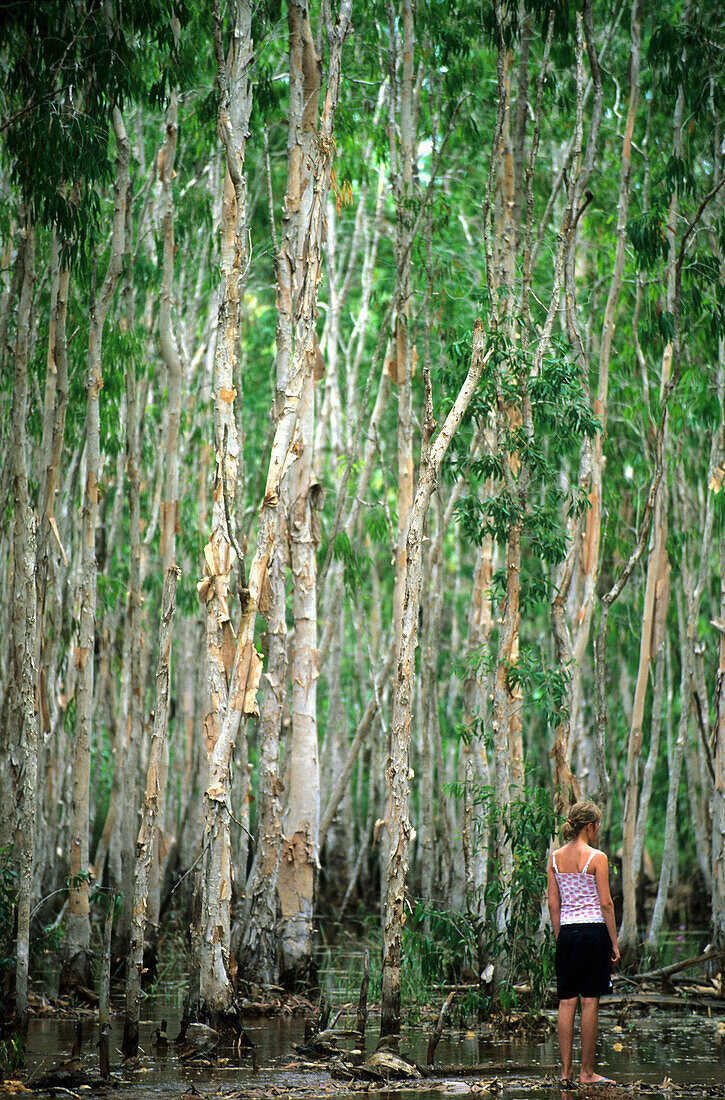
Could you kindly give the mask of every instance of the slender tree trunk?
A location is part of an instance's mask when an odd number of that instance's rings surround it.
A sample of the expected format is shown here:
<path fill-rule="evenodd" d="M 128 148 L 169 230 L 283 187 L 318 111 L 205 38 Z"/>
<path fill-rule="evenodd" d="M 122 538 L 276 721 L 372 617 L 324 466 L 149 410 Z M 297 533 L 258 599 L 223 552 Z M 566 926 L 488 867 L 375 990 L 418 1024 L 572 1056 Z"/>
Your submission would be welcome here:
<path fill-rule="evenodd" d="M 644 770 L 635 831 L 632 858 L 636 875 L 642 871 L 644 858 L 647 824 L 655 769 L 658 759 L 665 681 L 665 650 L 663 633 L 657 652 L 655 664 L 655 682 L 653 696 L 649 750 Z"/>
<path fill-rule="evenodd" d="M 211 534 L 205 550 L 205 576 L 198 586 L 199 594 L 207 609 L 207 648 L 206 655 L 208 711 L 203 728 L 210 761 L 209 780 L 204 801 L 204 848 L 202 861 L 198 973 L 191 987 L 198 989 L 199 1002 L 188 1005 L 189 1016 L 215 1018 L 233 1010 L 234 1000 L 229 969 L 230 953 L 232 882 L 230 826 L 231 811 L 230 776 L 217 770 L 229 766 L 239 722 L 232 728 L 224 718 L 230 702 L 226 691 L 236 654 L 229 596 L 232 562 L 237 552 L 232 522 L 238 470 L 239 444 L 234 408 L 241 300 L 248 270 L 247 197 L 244 163 L 249 120 L 252 106 L 250 68 L 252 60 L 251 9 L 248 0 L 235 0 L 232 41 L 227 59 L 223 52 L 220 7 L 214 0 L 213 30 L 220 98 L 218 127 L 224 146 L 226 167 L 222 200 L 221 259 L 222 281 L 214 373 L 216 466 L 212 494 Z M 224 728 L 232 740 L 219 742 Z"/>
<path fill-rule="evenodd" d="M 290 72 L 290 99 L 284 233 L 277 261 L 277 384 L 280 425 L 293 424 L 297 435 L 296 456 L 285 481 L 282 467 L 270 466 L 270 477 L 282 485 L 282 501 L 287 507 L 295 628 L 292 658 L 292 719 L 289 785 L 283 816 L 283 838 L 279 874 L 281 976 L 288 982 L 306 972 L 311 962 L 315 876 L 318 859 L 319 807 L 316 696 L 317 662 L 317 588 L 315 546 L 319 538 L 315 514 L 318 490 L 312 474 L 312 449 L 314 437 L 314 399 L 315 323 L 321 260 L 321 224 L 330 186 L 330 164 L 323 147 L 324 135 L 332 136 L 338 99 L 342 48 L 350 28 L 351 0 L 341 3 L 335 26 L 330 29 L 328 83 L 319 129 L 317 121 L 322 66 L 313 41 L 306 2 L 291 0 L 288 12 Z M 292 394 L 298 394 L 295 421 L 287 415 Z"/>
<path fill-rule="evenodd" d="M 634 862 L 634 848 L 639 796 L 638 768 L 642 745 L 642 728 L 651 657 L 660 642 L 656 630 L 662 631 L 669 598 L 669 563 L 666 550 L 667 528 L 666 489 L 661 481 L 655 505 L 653 543 L 648 564 L 640 639 L 640 658 L 633 705 L 627 759 L 623 829 L 622 879 L 623 885 L 623 916 L 619 934 L 620 943 L 623 949 L 634 949 L 637 941 L 636 906 L 636 890 L 638 870 Z"/>
<path fill-rule="evenodd" d="M 490 773 L 484 732 L 488 725 L 491 684 L 485 663 L 482 659 L 476 667 L 469 667 L 463 687 L 463 724 L 469 732 L 469 740 L 462 750 L 465 768 L 470 762 L 473 782 L 479 789 L 490 786 Z M 494 622 L 490 591 L 494 568 L 494 547 L 491 538 L 484 538 L 478 551 L 468 615 L 468 634 L 466 652 L 478 652 L 483 656 L 489 645 Z M 485 891 L 487 879 L 489 834 L 487 807 L 479 801 L 474 802 L 472 810 L 472 853 L 471 874 L 476 910 L 481 915 L 485 910 Z"/>
<path fill-rule="evenodd" d="M 316 567 L 315 548 L 318 541 L 315 497 L 319 489 L 312 473 L 313 412 L 314 400 L 313 379 L 309 374 L 299 407 L 298 454 L 289 479 L 289 534 L 293 589 L 294 636 L 291 665 L 292 683 L 291 718 L 292 722 L 289 770 L 289 793 L 283 817 L 283 840 L 279 873 L 281 977 L 285 982 L 307 970 L 312 955 L 313 917 L 315 873 L 319 857 L 319 784 L 316 701 L 317 663 Z"/>
<path fill-rule="evenodd" d="M 259 748 L 258 821 L 257 850 L 247 889 L 248 909 L 238 960 L 241 974 L 248 980 L 275 986 L 279 980 L 279 947 L 277 933 L 277 887 L 282 837 L 281 781 L 279 771 L 280 741 L 285 688 L 287 680 L 286 657 L 287 645 L 285 563 L 285 535 L 277 515 L 277 528 L 274 532 L 268 565 L 266 591 L 260 610 L 267 620 L 266 645 L 266 664 L 258 725 Z"/>
<path fill-rule="evenodd" d="M 161 173 L 163 212 L 163 268 L 159 320 L 159 331 L 162 356 L 166 368 L 167 400 L 168 404 L 165 447 L 165 490 L 162 502 L 161 551 L 164 581 L 159 632 L 153 731 L 151 741 L 141 824 L 135 848 L 136 856 L 133 880 L 133 897 L 127 977 L 123 1051 L 125 1058 L 135 1057 L 138 1049 L 141 989 L 147 924 L 151 878 L 154 873 L 158 882 L 158 828 L 166 795 L 165 766 L 168 726 L 171 652 L 178 572 L 176 560 L 176 534 L 179 511 L 179 434 L 183 366 L 178 352 L 172 318 L 175 246 L 172 185 L 176 152 L 178 97 L 174 91 L 171 96 L 166 118 L 166 138 L 161 157 Z M 173 32 L 178 36 L 178 24 Z"/>
<path fill-rule="evenodd" d="M 573 642 L 574 670 L 570 698 L 570 728 L 575 730 L 579 727 L 582 701 L 581 669 L 589 641 L 599 575 L 599 553 L 601 533 L 603 483 L 605 463 L 604 448 L 608 410 L 609 370 L 616 312 L 620 296 L 625 259 L 627 214 L 629 203 L 631 168 L 631 150 L 638 92 L 639 44 L 639 20 L 637 0 L 633 0 L 631 25 L 630 64 L 635 63 L 637 80 L 631 79 L 629 107 L 623 142 L 619 189 L 615 256 L 605 310 L 599 354 L 597 392 L 594 401 L 594 412 L 601 424 L 590 450 L 585 442 L 583 456 L 587 468 L 591 462 L 589 506 L 581 550 L 582 600 L 577 616 Z M 587 40 L 595 97 L 594 116 L 598 124 L 591 127 L 583 184 L 587 183 L 593 167 L 595 144 L 602 108 L 602 84 L 600 66 L 593 47 L 593 37 L 587 28 Z M 607 795 L 605 775 L 600 781 L 603 798 Z M 580 338 L 574 345 L 583 347 Z M 586 6 L 591 19 L 591 5 Z"/>
<path fill-rule="evenodd" d="M 718 950 L 725 948 L 725 539 L 721 538 L 719 544 L 720 580 L 720 612 L 718 628 L 718 663 L 716 677 L 716 706 L 714 736 L 714 764 L 715 776 L 711 806 L 712 832 L 711 852 L 713 885 L 712 897 L 713 949 Z M 722 416 L 725 406 L 722 385 L 719 393 Z M 725 415 L 720 430 L 724 433 Z M 723 356 L 723 349 L 721 344 L 721 363 Z"/>
<path fill-rule="evenodd" d="M 124 640 L 121 683 L 120 758 L 115 760 L 114 781 L 118 780 L 120 812 L 115 822 L 109 848 L 109 884 L 124 895 L 124 904 L 119 915 L 116 933 L 117 947 L 125 954 L 129 944 L 133 895 L 134 858 L 137 829 L 135 784 L 141 737 L 142 706 L 141 693 L 142 614 L 141 606 L 142 562 L 140 515 L 140 439 L 139 406 L 134 365 L 126 373 L 126 471 L 129 512 L 129 574 L 124 626 Z"/>
<path fill-rule="evenodd" d="M 711 487 L 708 493 L 697 571 L 689 568 L 684 549 L 681 574 L 685 588 L 685 613 L 681 631 L 680 715 L 676 742 L 670 761 L 664 848 L 657 895 L 647 940 L 647 947 L 652 952 L 657 948 L 664 918 L 667 899 L 677 855 L 677 837 L 676 832 L 677 804 L 682 763 L 686 747 L 693 705 L 694 652 L 697 639 L 697 623 L 709 568 L 714 512 L 714 494 Z M 713 439 L 710 458 L 709 485 L 713 485 L 713 473 L 721 459 L 718 434 Z"/>
<path fill-rule="evenodd" d="M 484 353 L 483 326 L 478 320 L 474 327 L 471 363 L 466 379 L 434 443 L 425 449 L 418 486 L 411 513 L 407 539 L 407 560 L 402 639 L 397 654 L 395 682 L 394 718 L 390 741 L 392 747 L 388 777 L 388 787 L 391 810 L 391 852 L 389 862 L 383 866 L 384 907 L 381 1000 L 381 1035 L 399 1034 L 401 1022 L 401 949 L 402 928 L 405 917 L 405 893 L 411 835 L 409 812 L 410 779 L 409 754 L 413 700 L 412 694 L 422 578 L 422 536 L 428 508 L 442 459 L 478 384 L 487 359 Z M 427 401 L 424 439 L 430 440 L 434 427 L 431 406 Z"/>
<path fill-rule="evenodd" d="M 120 278 L 123 258 L 130 154 L 130 146 L 120 111 L 113 107 L 113 124 L 117 147 L 117 158 L 111 255 L 100 294 L 92 301 L 91 310 L 86 385 L 86 478 L 83 492 L 81 581 L 79 635 L 74 659 L 79 673 L 76 708 L 76 726 L 73 761 L 72 821 L 70 843 L 70 882 L 61 988 L 88 983 L 90 934 L 89 893 L 89 793 L 92 714 L 94 687 L 94 649 L 96 634 L 97 569 L 96 558 L 96 530 L 98 518 L 100 453 L 99 430 L 99 394 L 103 384 L 102 363 L 102 344 L 105 321 Z"/>
<path fill-rule="evenodd" d="M 14 377 L 12 407 L 12 467 L 14 511 L 13 556 L 14 593 L 12 619 L 12 642 L 15 670 L 10 730 L 20 752 L 14 758 L 20 774 L 14 791 L 16 820 L 17 914 L 15 1002 L 16 1019 L 24 1043 L 27 1034 L 30 933 L 30 912 L 33 890 L 37 793 L 38 722 L 36 711 L 36 641 L 37 603 L 35 577 L 37 542 L 37 517 L 30 507 L 26 453 L 26 428 L 28 409 L 28 365 L 32 318 L 32 301 L 35 276 L 35 228 L 27 216 L 20 232 L 18 266 L 21 271 L 14 354 Z"/>

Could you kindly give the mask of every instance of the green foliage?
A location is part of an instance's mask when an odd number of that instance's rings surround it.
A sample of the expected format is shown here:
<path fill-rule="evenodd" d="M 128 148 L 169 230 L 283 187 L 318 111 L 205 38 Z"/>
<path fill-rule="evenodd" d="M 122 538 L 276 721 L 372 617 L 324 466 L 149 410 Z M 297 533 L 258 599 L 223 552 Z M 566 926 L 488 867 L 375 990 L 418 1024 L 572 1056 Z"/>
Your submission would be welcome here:
<path fill-rule="evenodd" d="M 22 1042 L 19 1036 L 15 1035 L 0 1040 L 0 1074 L 4 1070 L 11 1072 L 16 1072 L 23 1067 L 25 1059 L 23 1049 Z"/>
<path fill-rule="evenodd" d="M 8 846 L 0 850 L 0 988 L 4 988 L 8 977 L 15 965 L 15 953 L 13 949 L 15 934 L 15 903 L 17 888 L 17 875 L 13 858 L 13 846 Z"/>
<path fill-rule="evenodd" d="M 550 926 L 542 923 L 542 905 L 546 889 L 546 865 L 548 848 L 558 824 L 549 793 L 541 787 L 527 787 L 505 807 L 497 805 L 491 787 L 474 786 L 473 799 L 483 812 L 479 820 L 494 834 L 500 827 L 515 856 L 511 881 L 506 879 L 497 860 L 490 859 L 485 897 L 469 898 L 468 912 L 463 913 L 433 905 L 426 899 L 418 901 L 405 937 L 406 957 L 420 968 L 422 980 L 429 985 L 454 978 L 464 968 L 480 974 L 490 962 L 496 965 L 500 984 L 487 995 L 473 989 L 464 1005 L 464 1012 L 474 1008 L 490 1008 L 494 998 L 504 1011 L 519 1005 L 521 995 L 514 986 L 526 985 L 530 991 L 525 997 L 526 1008 L 537 1015 L 544 1005 L 553 975 L 554 940 Z M 462 784 L 451 784 L 451 792 L 461 800 L 464 793 Z M 499 912 L 505 904 L 507 908 L 502 930 Z"/>
<path fill-rule="evenodd" d="M 518 1004 L 515 985 L 524 982 L 531 988 L 531 1008 L 538 1013 L 543 1006 L 554 971 L 554 937 L 548 922 L 542 925 L 542 905 L 546 889 L 546 866 L 548 849 L 558 825 L 549 791 L 539 786 L 525 787 L 519 796 L 502 808 L 495 802 L 492 788 L 479 788 L 473 797 L 484 807 L 490 831 L 494 833 L 501 827 L 513 854 L 513 873 L 509 882 L 498 863 L 494 861 L 489 876 L 485 899 L 485 923 L 483 931 L 483 957 L 500 963 L 505 977 L 497 993 L 504 1008 Z M 504 927 L 499 929 L 501 907 L 505 907 Z"/>
<path fill-rule="evenodd" d="M 487 452 L 467 467 L 473 491 L 460 499 L 455 510 L 465 538 L 478 546 L 487 537 L 505 546 L 510 530 L 518 523 L 522 528 L 522 541 L 529 547 L 533 560 L 556 566 L 566 555 L 566 541 L 561 518 L 569 511 L 585 506 L 574 487 L 566 492 L 558 487 L 561 464 L 574 455 L 583 438 L 593 436 L 599 426 L 585 397 L 580 376 L 561 341 L 553 341 L 550 355 L 544 356 L 539 374 L 530 376 L 526 353 L 502 333 L 492 333 L 490 338 L 493 351 L 491 365 L 472 404 L 471 414 L 483 428 L 497 408 L 497 386 L 506 405 L 519 407 L 524 391 L 532 409 L 532 432 L 526 432 L 517 417 L 507 417 L 502 426 L 498 453 Z M 516 464 L 525 465 L 532 481 L 527 501 L 501 483 L 502 452 L 516 458 Z M 466 470 L 467 457 L 461 446 L 455 446 L 450 462 L 459 475 Z M 466 349 L 458 342 L 450 350 L 458 373 Z M 479 486 L 496 477 L 499 487 L 493 492 L 479 493 Z M 546 586 L 537 589 L 544 596 Z"/>
<path fill-rule="evenodd" d="M 718 5 L 704 5 L 697 9 L 688 8 L 686 12 L 676 3 L 657 9 L 646 57 L 658 79 L 658 86 L 662 93 L 674 102 L 681 90 L 689 112 L 696 116 L 706 111 L 712 95 L 716 109 L 721 108 L 723 101 L 722 23 L 718 13 Z"/>
<path fill-rule="evenodd" d="M 161 106 L 171 83 L 178 78 L 179 55 L 173 40 L 173 19 L 178 18 L 184 26 L 188 19 L 187 0 L 117 0 L 109 5 L 87 5 L 77 0 L 66 3 L 4 3 L 0 8 L 0 30 L 4 44 L 4 93 L 3 128 L 11 178 L 29 207 L 34 220 L 56 228 L 75 256 L 87 239 L 95 240 L 103 214 L 99 186 L 105 186 L 112 177 L 114 153 L 110 122 L 114 105 L 121 110 L 130 102 Z"/>
<path fill-rule="evenodd" d="M 10 845 L 0 850 L 0 990 L 9 991 L 12 986 L 16 964 L 15 940 L 16 936 L 18 878 L 14 860 L 14 847 Z M 57 950 L 62 931 L 60 927 L 48 926 L 36 926 L 33 922 L 30 939 L 30 964 L 40 963 L 48 954 Z M 4 1059 L 3 1050 L 0 1046 L 0 1065 Z M 8 1047 L 5 1054 L 12 1054 L 12 1050 Z"/>
<path fill-rule="evenodd" d="M 349 537 L 345 531 L 339 530 L 335 536 L 332 555 L 334 560 L 342 562 L 345 587 L 349 597 L 354 597 L 360 590 L 368 576 L 370 563 L 366 555 L 356 549 L 352 544 Z M 327 546 L 324 542 L 320 548 L 320 559 L 324 562 L 327 551 Z"/>
<path fill-rule="evenodd" d="M 479 968 L 479 953 L 480 921 L 468 914 L 436 906 L 420 898 L 416 903 L 411 921 L 405 926 L 403 936 L 403 949 L 406 977 L 410 984 L 412 975 L 418 975 L 419 999 L 429 1003 L 434 999 L 431 987 L 439 983 L 454 981 L 466 970 L 477 973 Z M 480 993 L 474 989 L 461 1002 L 462 1015 L 480 1007 Z"/>

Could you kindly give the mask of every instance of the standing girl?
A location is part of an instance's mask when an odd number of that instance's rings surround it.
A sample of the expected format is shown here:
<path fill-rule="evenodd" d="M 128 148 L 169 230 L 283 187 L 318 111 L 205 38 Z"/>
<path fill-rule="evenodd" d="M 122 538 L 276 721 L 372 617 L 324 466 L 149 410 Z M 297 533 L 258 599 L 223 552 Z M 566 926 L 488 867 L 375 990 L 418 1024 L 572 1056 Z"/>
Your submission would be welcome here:
<path fill-rule="evenodd" d="M 601 811 L 593 802 L 581 801 L 573 806 L 561 832 L 565 845 L 553 852 L 548 868 L 548 906 L 556 941 L 557 992 L 559 1001 L 558 1030 L 562 1067 L 562 1083 L 571 1083 L 573 1034 L 577 1001 L 581 999 L 581 1053 L 580 1084 L 608 1084 L 612 1081 L 595 1073 L 594 1068 L 598 1021 L 599 997 L 611 990 L 611 971 L 620 959 L 612 898 L 610 892 L 607 856 L 593 845 L 600 829 Z"/>

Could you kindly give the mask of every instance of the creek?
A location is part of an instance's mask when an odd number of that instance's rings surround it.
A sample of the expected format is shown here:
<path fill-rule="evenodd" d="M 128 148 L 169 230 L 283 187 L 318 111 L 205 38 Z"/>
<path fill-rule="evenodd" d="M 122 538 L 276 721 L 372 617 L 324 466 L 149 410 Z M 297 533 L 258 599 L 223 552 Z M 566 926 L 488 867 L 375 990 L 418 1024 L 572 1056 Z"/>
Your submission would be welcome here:
<path fill-rule="evenodd" d="M 192 1067 L 181 1063 L 173 1045 L 163 1052 L 153 1049 L 152 1031 L 164 1016 L 171 1038 L 178 1032 L 179 1012 L 177 1005 L 156 997 L 145 1002 L 146 1019 L 142 1022 L 140 1039 L 143 1053 L 135 1070 L 114 1069 L 119 1084 L 92 1094 L 132 1100 L 148 1097 L 178 1100 L 183 1096 L 266 1098 L 350 1097 L 360 1092 L 332 1079 L 325 1066 L 311 1068 L 293 1048 L 303 1041 L 303 1020 L 297 1017 L 251 1018 L 244 1025 L 256 1047 L 254 1067 L 249 1053 L 222 1049 L 220 1061 L 212 1067 Z M 636 1081 L 647 1096 L 665 1098 L 673 1094 L 662 1081 L 669 1079 L 676 1093 L 725 1095 L 725 1013 L 714 1016 L 654 1011 L 644 1018 L 631 1019 L 625 1030 L 616 1026 L 614 1012 L 602 1011 L 598 1066 L 633 1094 Z M 374 1100 L 437 1100 L 443 1095 L 490 1095 L 481 1090 L 495 1075 L 498 1079 L 497 1097 L 506 1100 L 552 1096 L 558 1070 L 554 1013 L 550 1013 L 552 1029 L 541 1042 L 514 1035 L 502 1040 L 476 1030 L 446 1029 L 436 1051 L 436 1065 L 462 1067 L 456 1079 L 420 1082 L 417 1087 L 380 1090 L 375 1085 L 364 1093 Z M 27 1067 L 32 1078 L 54 1069 L 71 1051 L 75 1022 L 50 1018 L 33 1018 L 29 1030 Z M 427 1030 L 411 1026 L 404 1034 L 400 1050 L 423 1065 L 426 1060 Z M 98 1070 L 97 1028 L 90 1019 L 84 1025 L 83 1065 L 91 1074 Z M 121 1019 L 114 1018 L 111 1037 L 112 1067 L 120 1066 Z M 477 1077 L 466 1075 L 464 1066 L 491 1066 L 491 1072 Z M 368 1054 L 374 1049 L 377 1037 L 375 1019 L 371 1019 L 368 1031 Z M 8 1092 L 6 1083 L 3 1096 L 28 1096 L 27 1092 Z M 597 1096 L 612 1095 L 615 1090 L 597 1090 Z"/>

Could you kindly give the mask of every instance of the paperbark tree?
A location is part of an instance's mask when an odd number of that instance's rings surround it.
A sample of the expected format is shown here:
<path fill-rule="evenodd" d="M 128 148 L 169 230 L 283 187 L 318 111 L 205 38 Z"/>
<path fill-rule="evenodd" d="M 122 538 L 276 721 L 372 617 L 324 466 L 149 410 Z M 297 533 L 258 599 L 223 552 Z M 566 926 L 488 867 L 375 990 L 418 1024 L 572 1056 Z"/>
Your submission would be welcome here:
<path fill-rule="evenodd" d="M 177 344 L 172 317 L 174 290 L 174 209 L 172 188 L 177 140 L 178 95 L 173 91 L 166 116 L 166 137 L 159 159 L 159 171 L 163 197 L 163 267 L 159 317 L 159 333 L 162 356 L 166 369 L 167 397 L 168 405 L 164 461 L 164 485 L 160 545 L 164 580 L 159 631 L 153 730 L 151 740 L 141 825 L 136 843 L 136 857 L 133 880 L 133 896 L 126 990 L 123 1048 L 125 1058 L 137 1056 L 141 992 L 151 876 L 158 875 L 158 826 L 166 795 L 164 759 L 167 751 L 171 655 L 178 569 L 176 558 L 176 534 L 179 518 L 179 432 L 183 367 Z M 178 23 L 172 28 L 178 38 Z"/>
<path fill-rule="evenodd" d="M 695 710 L 695 692 L 694 688 L 698 621 L 703 596 L 707 586 L 715 509 L 716 470 L 721 469 L 724 460 L 720 432 L 715 432 L 711 444 L 708 477 L 708 490 L 702 522 L 702 532 L 698 550 L 699 561 L 689 561 L 687 547 L 683 547 L 681 569 L 684 608 L 680 620 L 681 645 L 680 712 L 676 739 L 670 758 L 664 844 L 657 894 L 647 937 L 647 949 L 653 953 L 657 948 L 662 927 L 669 890 L 677 860 L 677 840 L 676 833 L 680 777 L 692 720 Z M 675 333 L 673 353 L 673 371 L 679 362 L 679 334 L 678 327 L 679 300 L 678 271 L 676 266 L 675 274 Z M 722 377 L 719 388 L 722 393 Z"/>
<path fill-rule="evenodd" d="M 282 837 L 282 784 L 280 776 L 280 738 L 285 689 L 287 681 L 285 551 L 286 537 L 278 515 L 270 547 L 265 588 L 259 612 L 267 619 L 265 656 L 266 660 L 258 723 L 259 739 L 259 775 L 258 798 L 259 812 L 256 854 L 247 889 L 248 910 L 237 956 L 241 974 L 248 980 L 275 986 L 279 980 L 279 964 L 277 887 Z"/>
<path fill-rule="evenodd" d="M 232 879 L 230 829 L 231 807 L 228 768 L 234 741 L 220 741 L 222 727 L 229 728 L 224 719 L 230 701 L 226 692 L 235 654 L 234 631 L 229 603 L 232 563 L 238 552 L 234 545 L 233 521 L 239 451 L 239 442 L 234 412 L 235 384 L 242 296 L 248 271 L 247 196 L 245 169 L 246 141 L 252 105 L 250 67 L 252 63 L 251 8 L 247 0 L 235 0 L 230 49 L 225 59 L 219 3 L 214 2 L 213 31 L 219 93 L 218 128 L 225 154 L 221 233 L 221 263 L 222 279 L 214 372 L 214 406 L 216 463 L 212 491 L 211 534 L 205 549 L 205 576 L 198 586 L 199 595 L 207 610 L 207 646 L 206 655 L 208 711 L 204 721 L 204 735 L 210 763 L 209 780 L 204 796 L 204 835 L 201 870 L 199 922 L 194 931 L 192 998 L 187 1008 L 189 1017 L 215 1019 L 233 1010 L 234 998 L 230 978 L 230 955 Z"/>
<path fill-rule="evenodd" d="M 493 773 L 494 801 L 500 807 L 510 802 L 512 786 L 521 783 L 520 750 L 517 725 L 512 725 L 512 708 L 518 708 L 515 668 L 518 659 L 522 570 L 522 540 L 535 467 L 524 449 L 535 445 L 534 408 L 531 383 L 540 377 L 549 346 L 564 284 L 567 250 L 576 222 L 577 181 L 581 167 L 583 78 L 583 16 L 577 16 L 577 58 L 574 172 L 559 221 L 552 284 L 544 321 L 539 327 L 534 345 L 531 321 L 533 218 L 533 179 L 539 148 L 543 110 L 542 90 L 553 36 L 553 18 L 550 18 L 538 82 L 534 126 L 527 159 L 524 191 L 526 218 L 523 240 L 523 260 L 520 287 L 502 281 L 503 277 L 513 280 L 511 264 L 498 257 L 491 237 L 496 208 L 494 198 L 500 159 L 506 153 L 502 138 L 510 107 L 507 93 L 503 11 L 496 3 L 498 105 L 483 207 L 486 274 L 489 297 L 489 322 L 500 350 L 493 371 L 494 450 L 505 519 L 492 525 L 504 548 L 505 585 L 492 683 L 491 727 L 494 763 Z M 503 814 L 498 814 L 495 841 L 495 856 L 503 889 L 496 917 L 497 930 L 503 935 L 508 921 L 513 864 L 511 845 L 504 826 Z M 505 958 L 498 961 L 505 971 Z"/>
<path fill-rule="evenodd" d="M 30 910 L 32 901 L 37 793 L 38 723 L 36 709 L 36 631 L 37 603 L 35 579 L 37 540 L 37 518 L 30 505 L 27 466 L 28 362 L 32 320 L 32 303 L 35 278 L 35 228 L 26 210 L 21 208 L 17 263 L 19 290 L 15 339 L 12 408 L 12 488 L 14 515 L 13 532 L 13 567 L 14 591 L 12 625 L 12 642 L 14 673 L 9 733 L 10 749 L 6 763 L 13 778 L 17 800 L 13 833 L 17 871 L 17 919 L 15 997 L 15 1013 L 23 1043 L 27 1034 L 30 933 Z"/>
<path fill-rule="evenodd" d="M 317 122 L 322 69 L 313 40 L 306 3 L 292 0 L 288 10 L 290 95 L 285 212 L 282 238 L 276 264 L 277 286 L 277 372 L 278 406 L 287 412 L 291 394 L 298 393 L 294 439 L 288 440 L 295 456 L 285 483 L 282 466 L 276 474 L 287 519 L 292 574 L 295 629 L 291 663 L 292 688 L 292 723 L 287 795 L 283 816 L 283 835 L 278 884 L 280 911 L 280 965 L 282 980 L 291 981 L 308 969 L 312 954 L 314 888 L 319 848 L 319 784 L 316 705 L 317 653 L 316 573 L 315 546 L 319 539 L 314 514 L 319 491 L 312 473 L 312 450 L 314 435 L 314 332 L 321 265 L 321 227 L 330 187 L 330 149 L 339 94 L 342 48 L 350 30 L 351 0 L 343 1 L 330 34 L 328 80 L 319 128 Z"/>
<path fill-rule="evenodd" d="M 85 482 L 83 492 L 79 630 L 74 660 L 79 673 L 73 765 L 72 823 L 70 840 L 69 895 L 61 988 L 88 984 L 90 932 L 89 902 L 89 797 L 91 734 L 93 711 L 95 623 L 97 590 L 96 536 L 99 495 L 99 394 L 103 384 L 102 347 L 104 326 L 120 278 L 124 251 L 125 216 L 129 175 L 130 145 L 120 110 L 113 106 L 112 117 L 117 153 L 111 252 L 102 287 L 91 303 L 86 384 L 86 429 Z"/>
<path fill-rule="evenodd" d="M 413 710 L 413 687 L 422 577 L 422 548 L 424 524 L 441 463 L 479 382 L 488 357 L 484 351 L 483 326 L 479 319 L 474 326 L 471 360 L 466 378 L 435 441 L 430 443 L 435 426 L 428 379 L 424 434 L 425 443 L 418 484 L 411 511 L 406 544 L 406 569 L 401 642 L 397 648 L 389 772 L 391 849 L 389 862 L 383 869 L 383 949 L 381 991 L 381 1035 L 399 1035 L 401 1023 L 401 951 L 402 929 L 405 918 L 405 893 L 408 870 L 411 833 L 409 810 L 410 780 L 409 751 Z"/>
<path fill-rule="evenodd" d="M 715 775 L 711 807 L 712 829 L 712 845 L 711 850 L 713 885 L 712 901 L 713 945 L 714 950 L 721 950 L 725 945 L 725 540 L 721 539 L 719 549 L 720 573 L 720 612 L 718 626 L 718 661 L 715 700 L 716 711 L 714 734 L 714 763 Z M 725 396 L 721 383 L 719 395 L 721 410 L 725 410 Z M 723 360 L 723 348 L 721 342 L 721 364 Z M 725 428 L 721 425 L 721 433 L 725 433 Z"/>

